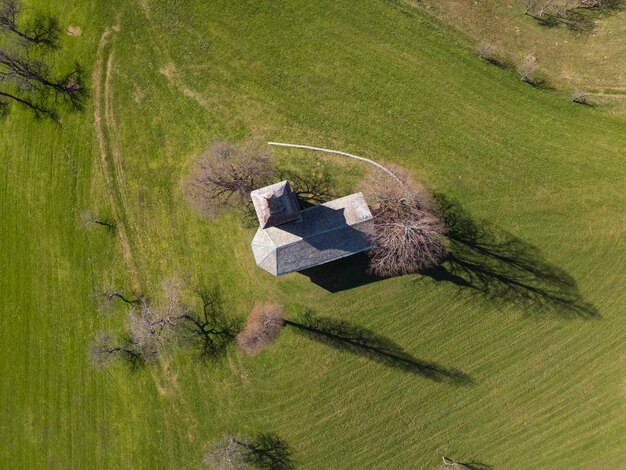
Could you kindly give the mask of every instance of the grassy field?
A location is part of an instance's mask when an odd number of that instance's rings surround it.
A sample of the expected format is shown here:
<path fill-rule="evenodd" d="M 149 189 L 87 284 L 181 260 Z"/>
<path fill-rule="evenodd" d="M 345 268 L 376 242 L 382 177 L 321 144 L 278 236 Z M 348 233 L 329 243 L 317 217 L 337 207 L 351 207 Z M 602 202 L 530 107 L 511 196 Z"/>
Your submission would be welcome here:
<path fill-rule="evenodd" d="M 623 468 L 626 464 L 625 338 L 626 270 L 626 121 L 602 111 L 573 105 L 560 96 L 531 88 L 512 74 L 477 59 L 461 37 L 418 10 L 383 0 L 343 1 L 212 1 L 64 2 L 30 2 L 30 6 L 56 12 L 64 25 L 81 25 L 82 36 L 64 38 L 57 62 L 67 65 L 76 57 L 92 72 L 92 102 L 85 113 L 65 116 L 62 127 L 37 121 L 17 107 L 0 126 L 0 292 L 0 468 L 199 468 L 206 445 L 224 433 L 275 433 L 291 446 L 298 468 L 437 468 L 442 455 L 505 469 L 554 468 Z M 213 141 L 254 139 L 303 143 L 341 149 L 383 161 L 402 163 L 464 213 L 455 224 L 457 262 L 429 275 L 407 276 L 330 293 L 298 273 L 275 279 L 255 267 L 249 246 L 254 231 L 232 213 L 210 221 L 189 208 L 183 196 L 182 183 L 192 161 Z M 99 315 L 94 293 L 104 285 L 157 296 L 163 279 L 184 278 L 192 285 L 221 285 L 229 313 L 242 319 L 256 301 L 273 300 L 285 303 L 288 317 L 297 320 L 308 306 L 323 316 L 368 329 L 442 371 L 456 369 L 471 377 L 472 385 L 436 380 L 313 341 L 288 326 L 273 347 L 251 359 L 233 348 L 224 360 L 204 365 L 192 353 L 180 353 L 158 365 L 131 373 L 121 365 L 97 372 L 87 362 L 87 346 L 99 329 L 123 327 L 124 307 L 107 317 Z M 81 227 L 80 214 L 88 210 L 120 221 L 116 234 Z M 309 158 L 309 154 L 277 150 L 277 156 Z"/>
<path fill-rule="evenodd" d="M 469 44 L 476 46 L 481 41 L 487 41 L 495 46 L 499 54 L 514 64 L 519 64 L 528 52 L 538 57 L 540 70 L 547 76 L 551 84 L 570 93 L 575 89 L 588 93 L 591 99 L 597 103 L 608 105 L 615 111 L 622 114 L 626 108 L 626 70 L 623 59 L 626 54 L 626 29 L 624 25 L 626 18 L 626 9 L 593 14 L 595 30 L 582 34 L 575 34 L 564 28 L 547 28 L 538 24 L 536 20 L 525 14 L 525 2 L 517 0 L 475 1 L 467 0 L 449 0 L 427 1 L 416 3 L 426 12 L 467 35 Z"/>

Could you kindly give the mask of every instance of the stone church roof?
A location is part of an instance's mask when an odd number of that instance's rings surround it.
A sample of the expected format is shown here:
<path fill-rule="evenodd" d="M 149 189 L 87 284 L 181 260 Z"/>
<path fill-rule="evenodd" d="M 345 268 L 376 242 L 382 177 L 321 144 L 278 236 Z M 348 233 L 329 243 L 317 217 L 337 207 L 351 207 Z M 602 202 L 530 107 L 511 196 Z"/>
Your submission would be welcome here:
<path fill-rule="evenodd" d="M 269 226 L 261 224 L 252 242 L 252 249 L 257 265 L 274 275 L 280 275 L 303 270 L 371 249 L 374 232 L 373 216 L 361 193 L 357 193 L 299 211 L 299 218 L 279 225 Z"/>

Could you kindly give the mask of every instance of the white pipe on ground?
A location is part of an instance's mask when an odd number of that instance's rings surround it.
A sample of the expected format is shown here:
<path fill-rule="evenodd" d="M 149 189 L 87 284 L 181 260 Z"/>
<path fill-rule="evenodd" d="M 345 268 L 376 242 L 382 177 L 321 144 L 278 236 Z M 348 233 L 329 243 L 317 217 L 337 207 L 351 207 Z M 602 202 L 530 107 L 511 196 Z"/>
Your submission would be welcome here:
<path fill-rule="evenodd" d="M 336 150 L 328 149 L 305 145 L 284 143 L 276 142 L 267 142 L 268 145 L 306 149 L 323 152 L 342 155 L 351 158 L 369 163 L 375 166 L 388 174 L 398 181 L 399 183 L 404 184 L 395 174 L 388 169 L 382 165 L 372 160 L 352 154 Z"/>

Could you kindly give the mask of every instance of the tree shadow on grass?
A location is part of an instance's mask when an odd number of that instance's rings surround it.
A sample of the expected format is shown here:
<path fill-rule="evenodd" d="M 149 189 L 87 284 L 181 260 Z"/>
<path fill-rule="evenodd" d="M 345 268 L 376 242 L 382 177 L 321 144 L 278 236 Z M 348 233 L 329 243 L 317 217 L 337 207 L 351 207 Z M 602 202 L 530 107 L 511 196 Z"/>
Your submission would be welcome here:
<path fill-rule="evenodd" d="M 439 282 L 448 282 L 466 290 L 498 302 L 515 304 L 530 312 L 548 313 L 566 318 L 600 319 L 601 315 L 595 307 L 583 298 L 574 279 L 562 269 L 548 262 L 537 248 L 485 221 L 478 222 L 472 219 L 459 203 L 442 194 L 435 194 L 442 221 L 448 228 L 448 256 L 441 265 L 421 274 Z M 369 284 L 381 280 L 369 272 L 369 259 L 366 253 L 361 253 L 299 272 L 322 288 L 333 293 Z"/>
<path fill-rule="evenodd" d="M 491 465 L 481 462 L 473 461 L 469 461 L 465 462 L 454 460 L 448 457 L 443 456 L 443 464 L 442 468 L 447 469 L 457 469 L 480 470 L 490 470 L 493 468 Z"/>
<path fill-rule="evenodd" d="M 448 235 L 449 243 L 447 259 L 441 265 L 422 274 L 438 281 L 451 283 L 491 299 L 516 304 L 529 311 L 548 312 L 564 317 L 592 319 L 601 317 L 595 306 L 584 300 L 574 279 L 564 271 L 546 261 L 537 248 L 506 232 L 498 229 L 486 222 L 478 223 L 470 218 L 461 205 L 441 194 L 437 194 L 436 198 L 441 209 L 442 220 L 449 230 Z"/>
<path fill-rule="evenodd" d="M 291 470 L 295 468 L 292 458 L 292 449 L 287 443 L 276 435 L 272 434 L 263 433 L 258 435 L 246 446 L 249 451 L 246 460 L 250 462 L 256 468 L 272 470 Z"/>
<path fill-rule="evenodd" d="M 286 325 L 294 327 L 297 332 L 313 340 L 337 349 L 360 355 L 384 365 L 421 376 L 437 382 L 443 382 L 458 385 L 473 385 L 473 381 L 470 376 L 458 370 L 444 367 L 436 363 L 416 359 L 391 340 L 359 326 L 340 320 L 315 315 L 311 310 L 306 310 L 302 323 L 285 320 Z"/>
<path fill-rule="evenodd" d="M 525 83 L 527 83 L 533 87 L 540 90 L 547 91 L 554 91 L 557 89 L 551 85 L 545 77 L 536 77 L 534 78 L 525 80 Z"/>
<path fill-rule="evenodd" d="M 480 462 L 476 462 L 472 461 L 470 462 L 461 462 L 461 465 L 470 470 L 490 470 L 493 468 L 491 465 Z"/>
<path fill-rule="evenodd" d="M 197 350 L 199 358 L 203 361 L 218 360 L 225 357 L 228 347 L 234 340 L 241 327 L 240 322 L 227 316 L 221 291 L 216 285 L 211 288 L 205 287 L 196 287 L 195 292 L 200 301 L 201 308 L 195 311 L 189 310 L 185 316 L 185 321 L 180 323 L 180 339 L 184 341 Z"/>

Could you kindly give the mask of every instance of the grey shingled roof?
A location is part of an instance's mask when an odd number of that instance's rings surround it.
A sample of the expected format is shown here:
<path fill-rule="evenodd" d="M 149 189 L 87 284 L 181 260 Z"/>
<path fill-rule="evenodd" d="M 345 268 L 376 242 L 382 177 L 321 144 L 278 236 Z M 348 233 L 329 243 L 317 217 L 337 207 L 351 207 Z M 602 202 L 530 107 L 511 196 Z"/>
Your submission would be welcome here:
<path fill-rule="evenodd" d="M 302 270 L 342 258 L 350 255 L 369 250 L 372 246 L 371 237 L 374 233 L 374 227 L 372 215 L 361 193 L 357 193 L 300 211 L 301 219 L 283 224 L 277 227 L 259 228 L 252 242 L 252 248 L 257 265 L 274 275 L 280 275 Z"/>
<path fill-rule="evenodd" d="M 299 219 L 300 213 L 298 202 L 287 181 L 283 181 L 278 183 L 252 191 L 250 194 L 254 205 L 261 228 L 265 228 L 282 224 Z"/>

